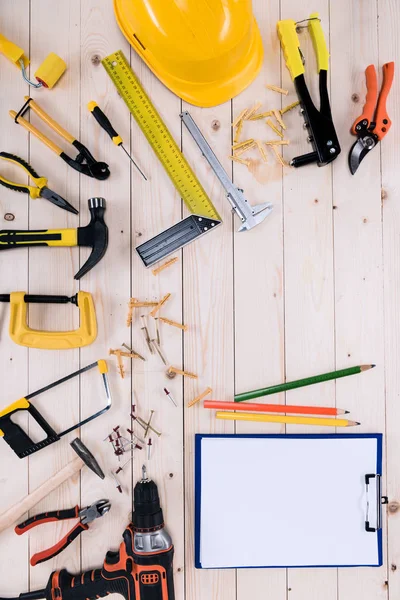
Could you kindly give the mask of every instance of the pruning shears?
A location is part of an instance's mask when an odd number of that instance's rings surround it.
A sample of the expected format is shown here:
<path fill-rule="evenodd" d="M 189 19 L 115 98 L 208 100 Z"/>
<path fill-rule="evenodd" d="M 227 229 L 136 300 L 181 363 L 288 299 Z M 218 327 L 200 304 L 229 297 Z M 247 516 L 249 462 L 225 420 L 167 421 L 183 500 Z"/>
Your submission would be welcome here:
<path fill-rule="evenodd" d="M 28 163 L 18 156 L 5 152 L 0 152 L 0 158 L 21 167 L 29 176 L 36 185 L 36 187 L 31 185 L 16 183 L 9 180 L 4 177 L 0 176 L 0 185 L 12 190 L 29 194 L 32 199 L 43 198 L 47 199 L 55 205 L 74 214 L 78 214 L 78 212 L 72 205 L 59 195 L 47 187 L 48 180 L 44 177 L 40 177 L 37 173 Z"/>
<path fill-rule="evenodd" d="M 355 174 L 361 162 L 365 157 L 387 134 L 391 126 L 391 121 L 387 113 L 386 105 L 386 101 L 392 85 L 394 74 L 394 62 L 390 62 L 383 65 L 383 81 L 379 96 L 378 95 L 378 86 L 376 70 L 374 65 L 369 65 L 365 72 L 366 77 L 367 93 L 362 115 L 356 119 L 352 127 L 351 132 L 359 138 L 352 147 L 349 154 L 349 165 L 351 173 Z"/>

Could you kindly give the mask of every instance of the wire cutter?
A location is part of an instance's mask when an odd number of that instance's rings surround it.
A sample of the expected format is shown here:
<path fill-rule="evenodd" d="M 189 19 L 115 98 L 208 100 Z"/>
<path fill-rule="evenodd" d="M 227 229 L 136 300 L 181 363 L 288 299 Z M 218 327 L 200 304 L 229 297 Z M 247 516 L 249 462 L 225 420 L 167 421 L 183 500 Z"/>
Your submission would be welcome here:
<path fill-rule="evenodd" d="M 36 172 L 28 163 L 18 156 L 4 152 L 0 152 L 0 158 L 19 166 L 29 175 L 36 185 L 37 187 L 12 182 L 0 175 L 0 185 L 18 192 L 28 193 L 32 199 L 36 199 L 40 197 L 47 199 L 55 205 L 74 214 L 78 214 L 78 211 L 62 197 L 47 187 L 47 179 L 39 176 Z"/>
<path fill-rule="evenodd" d="M 62 510 L 42 513 L 34 516 L 28 519 L 15 527 L 15 533 L 21 535 L 33 528 L 44 523 L 54 522 L 76 518 L 80 519 L 78 523 L 55 545 L 41 552 L 34 554 L 29 562 L 33 566 L 46 561 L 62 552 L 72 541 L 89 528 L 88 524 L 94 520 L 105 515 L 110 510 L 111 505 L 108 499 L 102 499 L 81 510 L 78 505 L 71 509 Z"/>
<path fill-rule="evenodd" d="M 383 82 L 378 98 L 378 87 L 376 70 L 374 65 L 369 65 L 365 72 L 366 77 L 367 93 L 362 115 L 356 119 L 352 127 L 351 132 L 358 138 L 352 147 L 349 154 L 349 165 L 351 173 L 354 175 L 363 159 L 385 136 L 388 132 L 391 126 L 391 121 L 387 114 L 386 105 L 386 100 L 392 85 L 394 74 L 394 62 L 390 62 L 383 65 Z"/>

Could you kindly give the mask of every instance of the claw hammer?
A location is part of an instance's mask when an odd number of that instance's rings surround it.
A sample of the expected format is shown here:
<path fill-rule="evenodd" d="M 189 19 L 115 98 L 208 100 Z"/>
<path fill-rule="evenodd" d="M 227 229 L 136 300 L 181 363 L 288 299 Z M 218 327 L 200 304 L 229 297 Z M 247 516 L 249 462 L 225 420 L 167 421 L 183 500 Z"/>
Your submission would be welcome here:
<path fill-rule="evenodd" d="M 108 245 L 108 228 L 104 220 L 104 214 L 106 206 L 106 200 L 103 198 L 96 197 L 88 199 L 88 205 L 91 216 L 90 222 L 87 226 L 74 229 L 44 230 L 4 230 L 0 231 L 0 251 L 3 250 L 21 247 L 47 246 L 60 247 L 66 247 L 83 246 L 92 248 L 91 254 L 86 262 L 76 274 L 74 278 L 78 280 L 91 270 L 102 258 L 106 252 Z"/>

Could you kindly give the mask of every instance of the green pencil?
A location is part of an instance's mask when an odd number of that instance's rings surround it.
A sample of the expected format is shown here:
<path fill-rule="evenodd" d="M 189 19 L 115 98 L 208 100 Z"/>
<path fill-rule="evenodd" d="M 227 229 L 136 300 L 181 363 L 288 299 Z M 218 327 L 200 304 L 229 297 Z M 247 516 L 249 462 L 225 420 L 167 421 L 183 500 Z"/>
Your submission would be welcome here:
<path fill-rule="evenodd" d="M 375 364 L 363 365 L 335 371 L 324 374 L 312 376 L 310 377 L 263 388 L 235 395 L 233 400 L 236 402 L 240 402 L 290 390 L 311 385 L 322 382 L 357 374 L 375 367 Z"/>

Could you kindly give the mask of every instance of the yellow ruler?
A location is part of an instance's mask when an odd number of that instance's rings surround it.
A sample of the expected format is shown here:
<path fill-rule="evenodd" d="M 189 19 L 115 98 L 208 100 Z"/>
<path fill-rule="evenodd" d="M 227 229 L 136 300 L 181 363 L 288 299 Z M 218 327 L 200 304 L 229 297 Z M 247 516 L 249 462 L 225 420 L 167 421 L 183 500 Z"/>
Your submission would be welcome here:
<path fill-rule="evenodd" d="M 173 138 L 171 134 L 134 73 L 122 51 L 119 51 L 103 59 L 102 64 L 116 87 L 119 93 L 147 139 L 187 207 L 194 214 L 221 221 L 221 218 Z"/>

